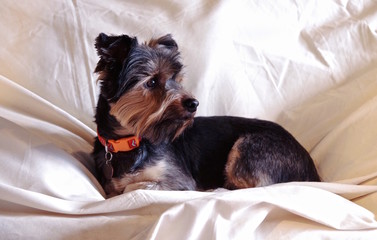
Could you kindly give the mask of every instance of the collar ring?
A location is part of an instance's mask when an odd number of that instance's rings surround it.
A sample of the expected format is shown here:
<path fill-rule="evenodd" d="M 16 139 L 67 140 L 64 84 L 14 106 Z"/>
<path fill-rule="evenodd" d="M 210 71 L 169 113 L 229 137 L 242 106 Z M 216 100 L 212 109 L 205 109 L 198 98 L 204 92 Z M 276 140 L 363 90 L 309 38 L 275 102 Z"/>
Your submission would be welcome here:
<path fill-rule="evenodd" d="M 108 152 L 108 147 L 106 143 L 105 146 L 105 157 L 104 155 L 106 162 L 106 164 L 109 164 L 111 161 L 113 157 L 112 153 L 109 151 Z"/>

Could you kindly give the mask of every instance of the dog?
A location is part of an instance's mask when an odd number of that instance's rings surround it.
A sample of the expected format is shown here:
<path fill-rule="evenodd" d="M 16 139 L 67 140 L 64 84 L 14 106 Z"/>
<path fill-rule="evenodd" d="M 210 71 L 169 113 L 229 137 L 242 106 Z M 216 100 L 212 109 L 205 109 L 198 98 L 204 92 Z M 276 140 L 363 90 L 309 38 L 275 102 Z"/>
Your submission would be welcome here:
<path fill-rule="evenodd" d="M 95 117 L 98 135 L 95 140 L 92 156 L 95 160 L 98 180 L 109 197 L 138 189 L 171 190 L 197 190 L 202 191 L 219 188 L 238 189 L 265 186 L 277 183 L 296 181 L 321 181 L 310 155 L 289 132 L 279 125 L 269 121 L 228 116 L 194 117 L 199 103 L 193 96 L 182 87 L 181 83 L 183 79 L 182 66 L 177 43 L 170 34 L 140 44 L 136 38 L 127 35 L 111 36 L 102 33 L 95 39 L 95 47 L 100 58 L 95 69 L 100 83 L 100 92 Z"/>

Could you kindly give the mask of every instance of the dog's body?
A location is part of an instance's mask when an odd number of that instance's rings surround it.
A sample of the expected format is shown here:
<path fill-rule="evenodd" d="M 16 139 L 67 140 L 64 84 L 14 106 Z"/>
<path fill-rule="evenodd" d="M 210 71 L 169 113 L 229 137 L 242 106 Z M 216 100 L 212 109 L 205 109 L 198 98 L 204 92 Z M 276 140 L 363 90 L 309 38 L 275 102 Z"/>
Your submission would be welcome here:
<path fill-rule="evenodd" d="M 321 181 L 309 153 L 285 130 L 277 124 L 267 121 L 234 117 L 194 117 L 199 102 L 183 89 L 180 84 L 182 77 L 177 44 L 169 35 L 157 39 L 153 39 L 147 44 L 138 44 L 137 40 L 124 35 L 110 37 L 102 33 L 96 40 L 96 47 L 100 58 L 96 70 L 100 75 L 101 91 L 97 107 L 96 120 L 98 131 L 93 153 L 96 162 L 99 180 L 106 192 L 110 196 L 137 189 L 184 190 L 206 190 L 221 187 L 234 189 L 269 185 L 275 183 L 294 181 Z"/>

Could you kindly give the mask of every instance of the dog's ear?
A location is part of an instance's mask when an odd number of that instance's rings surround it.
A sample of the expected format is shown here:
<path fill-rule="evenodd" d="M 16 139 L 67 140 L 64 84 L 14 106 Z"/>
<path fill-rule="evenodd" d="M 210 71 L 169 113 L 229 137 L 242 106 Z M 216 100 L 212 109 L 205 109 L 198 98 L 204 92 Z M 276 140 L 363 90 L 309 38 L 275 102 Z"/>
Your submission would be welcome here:
<path fill-rule="evenodd" d="M 114 36 L 109 36 L 101 32 L 95 41 L 95 47 L 100 58 L 98 62 L 94 72 L 99 74 L 98 81 L 101 81 L 101 95 L 107 99 L 112 99 L 115 95 L 118 90 L 119 84 L 118 80 L 119 74 L 123 67 L 124 61 L 127 59 L 130 52 L 133 47 L 137 46 L 138 43 L 136 38 L 132 38 L 126 35 Z"/>
<path fill-rule="evenodd" d="M 127 57 L 132 47 L 138 44 L 136 38 L 132 38 L 126 35 L 114 36 L 109 36 L 101 32 L 97 38 L 96 37 L 95 44 L 95 48 L 97 49 L 97 53 L 100 59 L 96 67 L 95 72 L 100 72 L 108 69 L 114 70 L 114 68 L 122 66 L 123 62 Z"/>
<path fill-rule="evenodd" d="M 162 47 L 166 48 L 172 51 L 176 51 L 178 50 L 178 46 L 175 40 L 173 39 L 171 34 L 167 34 L 167 35 L 161 37 L 157 39 L 151 39 L 147 46 L 149 46 L 153 48 L 157 48 Z"/>

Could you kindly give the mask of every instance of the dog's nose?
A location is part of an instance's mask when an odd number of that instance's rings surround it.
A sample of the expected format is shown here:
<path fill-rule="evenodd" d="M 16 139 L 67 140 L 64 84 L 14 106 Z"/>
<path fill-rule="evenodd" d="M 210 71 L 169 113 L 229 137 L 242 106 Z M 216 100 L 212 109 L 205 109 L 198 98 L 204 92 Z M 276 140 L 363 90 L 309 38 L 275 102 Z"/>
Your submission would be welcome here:
<path fill-rule="evenodd" d="M 188 98 L 190 99 L 187 99 L 183 101 L 183 105 L 187 111 L 191 112 L 192 113 L 196 111 L 199 104 L 198 100 L 197 100 L 193 98 Z"/>

